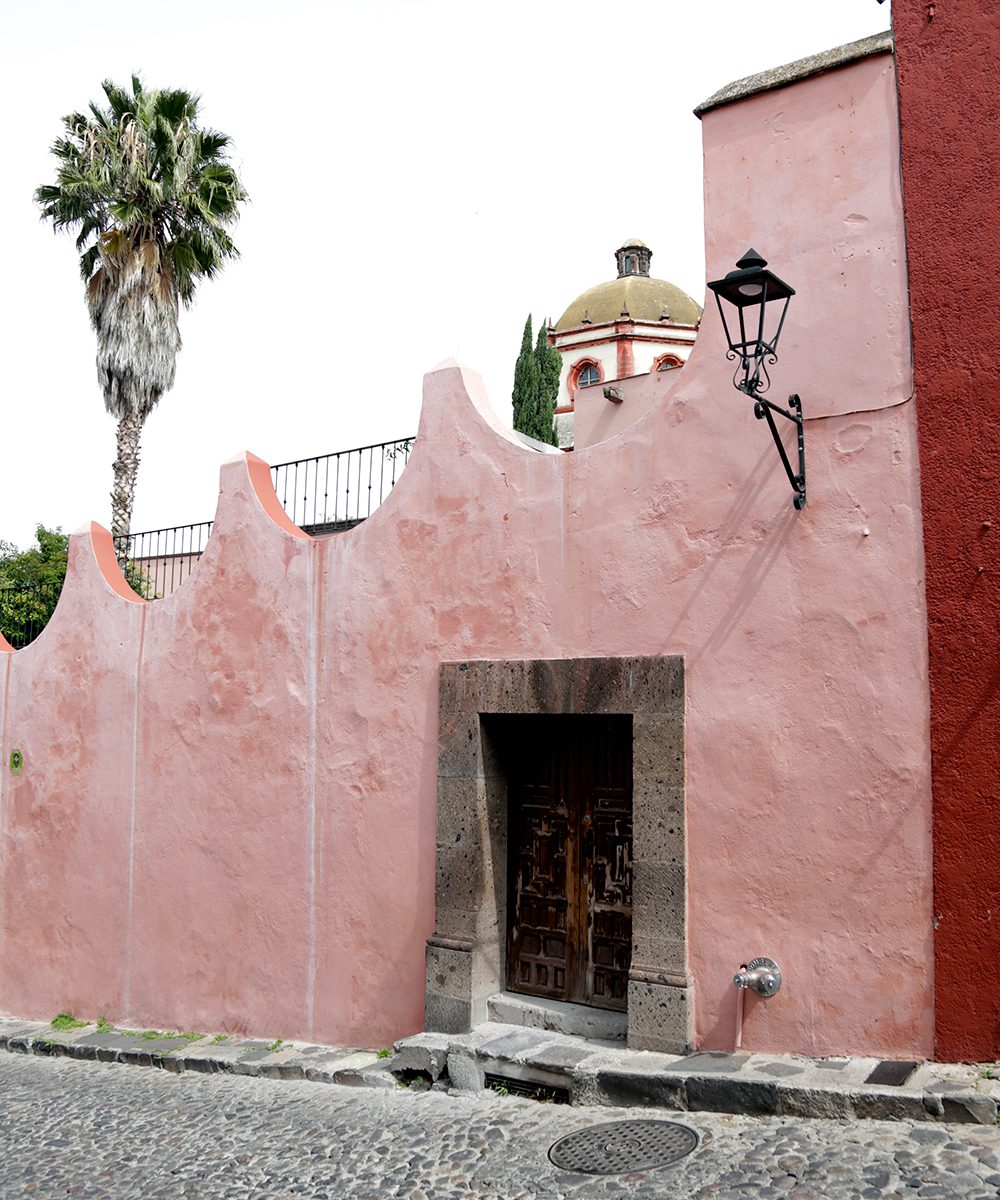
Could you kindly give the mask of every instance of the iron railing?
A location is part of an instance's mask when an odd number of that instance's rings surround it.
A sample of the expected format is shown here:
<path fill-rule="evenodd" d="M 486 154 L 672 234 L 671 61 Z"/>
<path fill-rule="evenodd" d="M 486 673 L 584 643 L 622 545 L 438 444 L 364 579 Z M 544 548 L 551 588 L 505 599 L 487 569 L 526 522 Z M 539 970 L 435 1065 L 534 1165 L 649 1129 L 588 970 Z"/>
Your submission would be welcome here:
<path fill-rule="evenodd" d="M 397 481 L 409 458 L 414 439 L 410 437 L 272 466 L 271 471 L 275 492 L 291 520 L 309 534 L 320 536 L 352 528 L 376 510 Z M 116 553 L 126 560 L 124 576 L 137 594 L 149 600 L 161 599 L 175 591 L 194 569 L 208 541 L 214 522 L 203 522 L 129 534 L 124 550 L 116 540 Z M 0 585 L 0 630 L 14 648 L 20 649 L 38 636 L 55 607 L 61 589 L 59 585 L 32 586 Z"/>
<path fill-rule="evenodd" d="M 0 585 L 0 632 L 14 649 L 20 649 L 32 642 L 46 625 L 57 604 L 61 590 L 61 583 L 36 584 L 14 583 Z"/>
<path fill-rule="evenodd" d="M 149 600 L 158 599 L 170 594 L 187 578 L 200 558 L 211 532 L 213 521 L 207 521 L 188 525 L 129 534 L 126 545 L 126 579 L 138 594 Z M 116 538 L 116 554 L 120 549 L 120 541 Z"/>
<path fill-rule="evenodd" d="M 277 496 L 290 520 L 315 537 L 350 529 L 365 519 L 381 504 L 398 479 L 409 458 L 414 439 L 409 437 L 271 466 L 272 482 Z M 130 534 L 126 550 L 126 577 L 137 593 L 152 601 L 173 593 L 191 573 L 209 539 L 213 522 L 207 522 Z"/>
<path fill-rule="evenodd" d="M 272 466 L 271 471 L 275 492 L 291 520 L 306 532 L 314 535 L 332 533 L 353 527 L 368 517 L 383 501 L 396 482 L 408 460 L 415 439 L 411 437 Z"/>

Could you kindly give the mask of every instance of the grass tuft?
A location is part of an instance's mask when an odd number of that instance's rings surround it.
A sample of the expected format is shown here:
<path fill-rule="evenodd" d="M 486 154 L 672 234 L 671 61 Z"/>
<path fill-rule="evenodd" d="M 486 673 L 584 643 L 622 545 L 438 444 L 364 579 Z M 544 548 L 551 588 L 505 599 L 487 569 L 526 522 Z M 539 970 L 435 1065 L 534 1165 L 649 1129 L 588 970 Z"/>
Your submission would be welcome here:
<path fill-rule="evenodd" d="M 77 1019 L 71 1013 L 65 1012 L 60 1012 L 50 1023 L 52 1028 L 56 1030 L 66 1030 L 85 1027 L 89 1022 Z"/>

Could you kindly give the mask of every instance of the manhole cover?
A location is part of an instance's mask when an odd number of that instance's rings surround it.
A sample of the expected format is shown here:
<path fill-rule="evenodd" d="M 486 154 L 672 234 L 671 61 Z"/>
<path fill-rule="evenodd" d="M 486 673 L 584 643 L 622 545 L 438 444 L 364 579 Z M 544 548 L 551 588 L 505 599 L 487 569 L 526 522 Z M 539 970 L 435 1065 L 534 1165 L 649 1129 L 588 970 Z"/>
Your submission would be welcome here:
<path fill-rule="evenodd" d="M 695 1149 L 698 1143 L 698 1136 L 692 1129 L 674 1122 L 655 1120 L 630 1120 L 602 1124 L 574 1132 L 560 1139 L 550 1147 L 549 1157 L 553 1164 L 563 1170 L 592 1174 L 616 1174 L 661 1167 L 674 1163 Z"/>

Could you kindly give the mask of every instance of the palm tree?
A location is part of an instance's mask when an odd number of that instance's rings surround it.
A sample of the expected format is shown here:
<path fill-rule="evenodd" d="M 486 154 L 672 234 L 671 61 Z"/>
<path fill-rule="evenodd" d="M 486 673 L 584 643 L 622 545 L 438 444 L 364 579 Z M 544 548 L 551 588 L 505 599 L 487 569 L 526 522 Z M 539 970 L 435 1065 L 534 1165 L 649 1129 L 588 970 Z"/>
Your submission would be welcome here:
<path fill-rule="evenodd" d="M 102 84 L 108 107 L 89 106 L 89 115 L 74 113 L 64 119 L 65 133 L 51 147 L 59 163 L 56 183 L 37 188 L 35 199 L 56 230 L 75 231 L 89 314 L 98 342 L 97 371 L 107 410 L 117 419 L 117 448 L 112 495 L 112 531 L 120 564 L 125 565 L 138 466 L 141 429 L 147 416 L 174 382 L 176 357 L 181 345 L 178 326 L 179 304 L 191 305 L 198 280 L 215 276 L 238 251 L 225 229 L 234 223 L 246 194 L 226 154 L 229 137 L 197 125 L 199 97 L 181 90 L 146 90 L 133 74 L 130 93 L 107 80 Z"/>

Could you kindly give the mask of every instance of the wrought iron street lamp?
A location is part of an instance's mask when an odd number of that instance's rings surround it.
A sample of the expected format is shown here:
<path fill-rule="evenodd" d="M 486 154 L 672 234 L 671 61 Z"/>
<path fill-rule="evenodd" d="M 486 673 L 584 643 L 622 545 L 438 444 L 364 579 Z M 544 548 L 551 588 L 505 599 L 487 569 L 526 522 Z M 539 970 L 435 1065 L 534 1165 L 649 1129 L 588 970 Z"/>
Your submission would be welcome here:
<path fill-rule="evenodd" d="M 799 395 L 789 395 L 788 410 L 775 404 L 763 395 L 771 385 L 766 365 L 777 362 L 777 348 L 789 301 L 796 291 L 767 269 L 767 261 L 751 248 L 724 278 L 707 284 L 715 294 L 728 345 L 727 358 L 737 363 L 733 379 L 734 386 L 754 401 L 754 415 L 759 419 L 766 419 L 794 493 L 793 504 L 797 510 L 806 506 L 806 494 L 803 422 Z M 797 428 L 799 470 L 794 473 L 774 421 L 775 412 L 793 422 Z M 731 309 L 728 320 L 723 299 Z"/>

